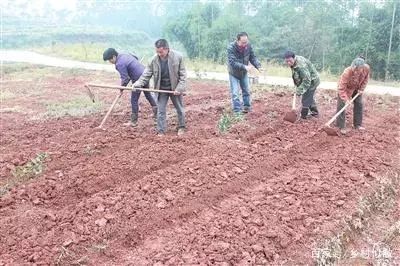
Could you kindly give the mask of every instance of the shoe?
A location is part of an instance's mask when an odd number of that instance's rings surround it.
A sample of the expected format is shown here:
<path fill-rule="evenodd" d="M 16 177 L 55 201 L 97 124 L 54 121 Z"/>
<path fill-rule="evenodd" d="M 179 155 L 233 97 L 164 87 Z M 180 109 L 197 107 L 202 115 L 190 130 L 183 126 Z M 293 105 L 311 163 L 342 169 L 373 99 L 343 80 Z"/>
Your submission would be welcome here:
<path fill-rule="evenodd" d="M 341 128 L 343 129 L 340 129 L 340 134 L 345 135 L 347 134 L 347 130 L 345 128 Z"/>
<path fill-rule="evenodd" d="M 185 129 L 183 128 L 179 128 L 177 132 L 178 137 L 179 136 L 181 136 L 185 133 Z"/>
<path fill-rule="evenodd" d="M 319 117 L 319 112 L 316 106 L 312 106 L 309 108 L 311 116 L 317 118 Z"/>
<path fill-rule="evenodd" d="M 157 137 L 163 137 L 166 135 L 163 133 L 158 132 L 157 135 Z"/>
<path fill-rule="evenodd" d="M 366 130 L 365 127 L 360 126 L 356 126 L 355 128 L 356 130 L 365 131 Z"/>
<path fill-rule="evenodd" d="M 125 123 L 124 122 L 124 126 L 127 126 L 136 127 L 139 125 L 137 124 L 139 123 L 130 121 Z"/>
<path fill-rule="evenodd" d="M 251 108 L 249 107 L 244 107 L 242 113 L 246 114 L 250 112 L 251 112 Z"/>
<path fill-rule="evenodd" d="M 131 116 L 131 120 L 128 122 L 123 125 L 125 125 L 133 127 L 137 127 L 138 123 L 138 113 L 132 113 Z"/>
<path fill-rule="evenodd" d="M 302 119 L 306 119 L 308 118 L 308 114 L 309 108 L 307 107 L 305 108 L 304 106 L 301 110 L 301 111 L 300 115 Z"/>

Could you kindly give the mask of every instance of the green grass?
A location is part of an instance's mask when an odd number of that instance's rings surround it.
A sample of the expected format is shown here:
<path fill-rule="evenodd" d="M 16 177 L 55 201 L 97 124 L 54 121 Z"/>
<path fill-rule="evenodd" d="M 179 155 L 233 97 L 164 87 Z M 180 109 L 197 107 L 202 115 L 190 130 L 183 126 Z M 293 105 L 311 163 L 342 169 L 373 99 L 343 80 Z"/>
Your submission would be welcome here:
<path fill-rule="evenodd" d="M 13 176 L 19 179 L 30 179 L 41 174 L 43 172 L 44 168 L 44 163 L 49 154 L 46 153 L 38 153 L 37 156 L 26 164 L 22 166 L 17 166 L 12 173 Z"/>
<path fill-rule="evenodd" d="M 218 122 L 218 129 L 220 133 L 224 133 L 228 132 L 231 127 L 235 124 L 244 120 L 244 115 L 240 113 L 236 114 L 231 111 L 227 111 L 225 110 L 221 116 Z"/>
<path fill-rule="evenodd" d="M 94 62 L 99 63 L 104 63 L 102 56 L 104 50 L 108 48 L 106 45 L 98 43 L 92 43 L 94 44 L 86 43 L 76 43 L 74 44 L 55 44 L 51 46 L 38 48 L 34 48 L 33 51 L 43 54 L 51 56 L 57 56 L 80 61 Z"/>
<path fill-rule="evenodd" d="M 400 179 L 398 172 L 388 173 L 387 177 L 380 178 L 377 187 L 370 193 L 362 198 L 353 213 L 349 215 L 344 224 L 344 228 L 339 231 L 339 233 L 328 239 L 325 242 L 322 246 L 313 250 L 313 257 L 315 260 L 315 265 L 325 266 L 332 265 L 336 265 L 339 260 L 344 258 L 348 244 L 354 240 L 356 236 L 362 235 L 365 231 L 370 221 L 375 218 L 379 214 L 386 213 L 391 210 L 395 206 L 399 191 L 398 190 Z M 387 239 L 391 239 L 391 233 L 388 233 Z M 394 231 L 396 236 L 396 227 L 393 227 Z"/>
<path fill-rule="evenodd" d="M 46 103 L 46 109 L 47 109 L 46 113 L 41 116 L 44 118 L 58 118 L 66 116 L 80 117 L 98 112 L 102 106 L 102 102 L 97 101 L 94 103 L 87 97 L 77 97 L 65 102 L 57 103 Z"/>
<path fill-rule="evenodd" d="M 1 108 L 0 109 L 0 113 L 22 113 L 24 112 L 20 106 L 15 106 L 17 107 Z"/>
<path fill-rule="evenodd" d="M 1 74 L 4 75 L 15 73 L 19 73 L 31 68 L 31 66 L 27 64 L 21 63 L 4 63 L 2 66 L 1 70 Z"/>
<path fill-rule="evenodd" d="M 0 91 L 0 101 L 2 101 L 16 97 L 15 96 L 15 94 L 9 91 L 3 89 L 1 90 Z"/>
<path fill-rule="evenodd" d="M 104 50 L 108 48 L 114 46 L 103 43 L 83 43 L 76 43 L 68 44 L 58 43 L 51 46 L 33 48 L 32 50 L 41 54 L 58 57 L 81 61 L 97 63 L 108 63 L 103 61 L 103 54 Z M 130 52 L 136 54 L 140 60 L 143 56 L 144 58 L 143 62 L 146 63 L 154 53 L 154 50 L 152 46 L 135 45 L 120 47 L 118 45 L 113 47 L 119 52 Z"/>
<path fill-rule="evenodd" d="M 47 66 L 15 63 L 11 63 L 9 64 L 3 64 L 2 71 L 4 80 L 8 80 L 10 82 L 22 82 L 22 86 L 26 87 L 29 85 L 30 87 L 33 83 L 37 84 L 37 79 L 40 79 L 44 77 L 55 77 L 61 68 L 56 68 Z"/>
<path fill-rule="evenodd" d="M 7 180 L 6 183 L 0 186 L 0 196 L 2 196 L 8 192 L 12 188 L 20 184 L 28 181 L 42 174 L 45 168 L 45 162 L 49 155 L 43 152 L 36 155 L 36 157 L 32 159 L 24 165 L 15 167 L 15 169 L 11 171 L 12 177 Z"/>

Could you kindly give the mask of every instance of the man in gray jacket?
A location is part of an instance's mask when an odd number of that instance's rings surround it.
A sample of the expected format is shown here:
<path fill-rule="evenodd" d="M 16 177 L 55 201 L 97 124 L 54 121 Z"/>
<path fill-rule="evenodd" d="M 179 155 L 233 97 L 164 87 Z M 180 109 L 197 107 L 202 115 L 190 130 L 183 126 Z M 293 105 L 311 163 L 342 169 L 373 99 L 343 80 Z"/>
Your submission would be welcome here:
<path fill-rule="evenodd" d="M 170 49 L 168 43 L 165 39 L 158 39 L 155 43 L 156 54 L 151 61 L 141 76 L 133 85 L 134 88 L 139 88 L 145 86 L 153 76 L 154 80 L 154 89 L 170 91 L 174 92 L 173 94 L 165 93 L 159 93 L 157 100 L 158 111 L 157 116 L 157 130 L 159 135 L 165 134 L 166 130 L 166 110 L 169 97 L 177 111 L 178 119 L 178 135 L 182 135 L 185 130 L 185 113 L 183 103 L 183 96 L 182 96 L 186 89 L 186 70 L 184 64 L 182 55 L 175 51 Z"/>

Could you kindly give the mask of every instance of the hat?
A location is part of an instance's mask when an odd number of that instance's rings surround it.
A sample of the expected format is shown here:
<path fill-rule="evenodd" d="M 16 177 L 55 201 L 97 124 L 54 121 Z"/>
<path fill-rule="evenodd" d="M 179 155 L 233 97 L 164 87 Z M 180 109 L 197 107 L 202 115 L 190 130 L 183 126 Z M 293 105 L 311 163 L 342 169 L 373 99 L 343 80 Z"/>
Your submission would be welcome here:
<path fill-rule="evenodd" d="M 356 67 L 356 68 L 364 65 L 365 64 L 365 60 L 363 58 L 359 57 L 355 59 L 354 59 L 351 65 L 352 67 Z"/>

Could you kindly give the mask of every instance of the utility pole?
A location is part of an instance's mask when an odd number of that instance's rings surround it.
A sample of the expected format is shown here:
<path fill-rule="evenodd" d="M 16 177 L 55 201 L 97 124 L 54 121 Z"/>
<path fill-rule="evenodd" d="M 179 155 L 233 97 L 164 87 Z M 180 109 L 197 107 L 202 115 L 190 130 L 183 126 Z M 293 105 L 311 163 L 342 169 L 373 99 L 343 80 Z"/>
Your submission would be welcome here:
<path fill-rule="evenodd" d="M 384 78 L 385 82 L 386 82 L 388 78 L 390 62 L 390 57 L 392 41 L 393 32 L 395 16 L 396 8 L 396 1 L 394 1 L 393 4 L 393 9 L 392 22 L 391 26 L 390 37 L 388 51 L 387 61 L 386 63 L 385 80 Z"/>

